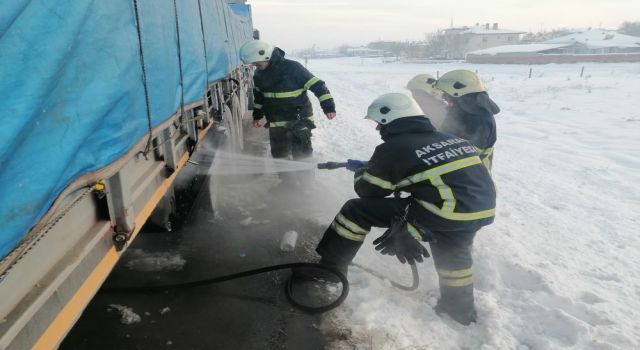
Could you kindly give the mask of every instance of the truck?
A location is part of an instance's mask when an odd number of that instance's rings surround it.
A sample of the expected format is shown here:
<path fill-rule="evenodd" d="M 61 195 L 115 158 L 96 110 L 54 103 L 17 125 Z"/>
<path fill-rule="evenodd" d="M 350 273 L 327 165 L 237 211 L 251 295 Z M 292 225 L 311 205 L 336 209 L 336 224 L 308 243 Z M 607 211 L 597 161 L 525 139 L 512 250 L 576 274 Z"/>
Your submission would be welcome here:
<path fill-rule="evenodd" d="M 255 37 L 250 5 L 241 0 L 121 0 L 100 1 L 13 0 L 0 5 L 0 192 L 0 349 L 52 349 L 58 346 L 146 222 L 152 220 L 170 231 L 171 213 L 176 210 L 175 179 L 188 164 L 190 155 L 208 138 L 225 137 L 232 149 L 242 149 L 243 126 L 251 106 L 252 67 L 241 64 L 238 57 L 239 46 Z"/>

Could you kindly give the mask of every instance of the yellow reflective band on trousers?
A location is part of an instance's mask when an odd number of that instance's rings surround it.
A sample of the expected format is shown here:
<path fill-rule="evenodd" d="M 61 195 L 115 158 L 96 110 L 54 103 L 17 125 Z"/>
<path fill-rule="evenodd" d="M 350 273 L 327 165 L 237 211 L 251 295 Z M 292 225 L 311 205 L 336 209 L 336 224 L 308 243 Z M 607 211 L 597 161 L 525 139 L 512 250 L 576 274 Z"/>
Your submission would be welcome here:
<path fill-rule="evenodd" d="M 376 186 L 389 190 L 394 190 L 399 189 L 424 181 L 429 180 L 433 186 L 437 188 L 443 203 L 440 208 L 433 204 L 422 200 L 416 199 L 417 202 L 430 212 L 445 219 L 457 221 L 469 221 L 487 218 L 495 216 L 495 208 L 476 212 L 462 213 L 455 212 L 456 202 L 452 189 L 442 180 L 442 175 L 444 175 L 463 168 L 483 164 L 478 156 L 471 156 L 436 167 L 427 170 L 408 177 L 395 184 L 377 177 L 367 172 L 363 174 L 362 179 Z"/>
<path fill-rule="evenodd" d="M 336 221 L 334 220 L 331 225 L 331 228 L 340 236 L 346 239 L 359 242 L 363 242 L 365 239 L 366 235 L 361 234 L 357 234 L 352 232 L 346 228 L 342 226 Z"/>
<path fill-rule="evenodd" d="M 473 276 L 472 271 L 469 267 L 468 269 L 451 270 L 436 269 L 439 276 L 441 285 L 452 287 L 462 287 L 467 286 L 473 284 Z"/>
<path fill-rule="evenodd" d="M 271 122 L 269 123 L 269 127 L 283 127 L 290 123 L 294 121 L 278 121 L 276 122 Z M 311 117 L 303 118 L 313 122 L 314 120 L 314 116 L 309 116 Z M 306 129 L 305 127 L 304 129 Z"/>
<path fill-rule="evenodd" d="M 306 90 L 307 90 L 313 85 L 317 82 L 321 80 L 316 77 L 313 77 L 310 79 L 305 83 L 303 88 Z"/>
<path fill-rule="evenodd" d="M 329 99 L 332 99 L 332 95 L 330 94 L 325 94 L 318 97 L 319 102 L 322 102 Z"/>
<path fill-rule="evenodd" d="M 467 277 L 472 275 L 472 271 L 471 267 L 466 269 L 453 270 L 437 269 L 437 272 L 440 277 L 449 278 L 458 278 Z"/>
<path fill-rule="evenodd" d="M 263 106 L 260 104 L 254 103 L 254 109 L 262 109 Z"/>
<path fill-rule="evenodd" d="M 342 214 L 341 213 L 336 216 L 335 220 L 341 225 L 347 228 L 351 231 L 358 234 L 365 234 L 365 235 L 369 233 L 369 230 L 364 229 L 347 218 Z"/>

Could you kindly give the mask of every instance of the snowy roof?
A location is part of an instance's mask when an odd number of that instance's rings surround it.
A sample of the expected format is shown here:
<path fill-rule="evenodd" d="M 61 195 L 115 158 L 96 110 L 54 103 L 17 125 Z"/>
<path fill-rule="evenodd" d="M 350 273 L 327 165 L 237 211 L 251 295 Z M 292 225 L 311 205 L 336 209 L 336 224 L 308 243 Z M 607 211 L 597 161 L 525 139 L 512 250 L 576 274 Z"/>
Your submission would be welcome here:
<path fill-rule="evenodd" d="M 618 33 L 612 30 L 598 29 L 589 29 L 584 31 L 583 31 L 545 41 L 545 43 L 552 44 L 560 44 L 562 43 L 569 44 L 578 42 L 586 45 L 590 48 L 619 47 L 640 47 L 640 37 L 631 36 Z"/>
<path fill-rule="evenodd" d="M 465 31 L 464 29 L 463 33 L 478 34 L 522 34 L 525 32 L 520 31 L 505 29 L 493 29 L 493 27 L 486 28 L 488 27 L 484 25 L 478 25 L 470 27 L 468 27 Z"/>
<path fill-rule="evenodd" d="M 566 43 L 558 44 L 554 44 L 538 43 L 536 44 L 508 45 L 498 46 L 490 48 L 469 52 L 466 54 L 479 55 L 493 55 L 505 53 L 531 53 L 569 46 L 572 45 Z"/>

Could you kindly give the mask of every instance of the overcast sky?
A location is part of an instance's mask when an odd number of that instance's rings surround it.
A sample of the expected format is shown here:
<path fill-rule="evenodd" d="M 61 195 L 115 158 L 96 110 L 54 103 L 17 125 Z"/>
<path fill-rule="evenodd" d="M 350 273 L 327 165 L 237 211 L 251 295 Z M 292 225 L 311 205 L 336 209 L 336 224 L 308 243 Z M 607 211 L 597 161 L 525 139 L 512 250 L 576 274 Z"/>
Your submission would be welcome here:
<path fill-rule="evenodd" d="M 537 31 L 563 27 L 579 28 L 596 27 L 615 29 L 624 21 L 640 21 L 640 0 L 543 0 L 529 1 L 507 0 L 456 0 L 442 1 L 396 0 L 247 0 L 252 5 L 254 26 L 261 31 L 262 39 L 289 50 L 310 47 L 315 44 L 319 47 L 330 48 L 345 44 L 359 45 L 380 39 L 385 40 L 424 40 L 425 33 L 450 26 L 452 18 L 454 26 L 473 25 L 477 23 L 491 23 L 498 22 L 501 28 L 528 31 Z"/>

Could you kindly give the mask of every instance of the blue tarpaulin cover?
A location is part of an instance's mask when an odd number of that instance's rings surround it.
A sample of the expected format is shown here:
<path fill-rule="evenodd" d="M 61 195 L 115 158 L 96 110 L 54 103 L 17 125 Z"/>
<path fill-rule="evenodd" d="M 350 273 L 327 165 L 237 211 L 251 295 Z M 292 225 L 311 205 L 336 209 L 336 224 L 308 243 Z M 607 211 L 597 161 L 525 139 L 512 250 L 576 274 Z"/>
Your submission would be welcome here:
<path fill-rule="evenodd" d="M 228 4 L 223 0 L 177 0 L 152 0 L 12 0 L 0 2 L 0 224 L 0 259 L 13 250 L 50 207 L 55 199 L 74 179 L 108 165 L 130 150 L 148 131 L 148 124 L 135 8 L 137 4 L 149 95 L 152 125 L 156 126 L 171 116 L 181 106 L 202 99 L 206 84 L 225 77 L 239 63 L 237 49 L 253 35 L 249 6 L 242 4 Z M 181 87 L 179 57 L 182 61 L 183 83 Z"/>

